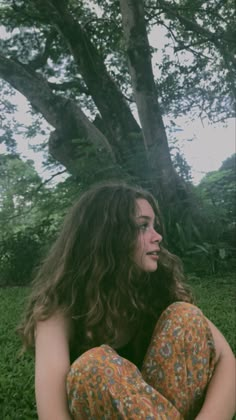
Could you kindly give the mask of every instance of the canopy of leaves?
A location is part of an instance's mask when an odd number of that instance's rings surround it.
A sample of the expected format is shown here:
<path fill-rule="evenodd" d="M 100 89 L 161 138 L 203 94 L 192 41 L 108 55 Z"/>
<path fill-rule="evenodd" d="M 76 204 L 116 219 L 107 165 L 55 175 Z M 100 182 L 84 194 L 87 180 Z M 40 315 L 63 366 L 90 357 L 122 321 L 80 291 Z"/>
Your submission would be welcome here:
<path fill-rule="evenodd" d="M 232 222 L 235 221 L 236 214 L 235 195 L 236 191 L 235 186 L 236 177 L 235 168 L 236 156 L 235 154 L 230 157 L 224 161 L 222 165 L 218 171 L 209 172 L 202 180 L 198 187 L 198 189 L 201 193 L 203 197 L 207 200 L 220 211 L 226 215 Z"/>
<path fill-rule="evenodd" d="M 206 114 L 210 119 L 215 120 L 231 116 L 233 112 L 232 102 L 235 91 L 233 73 L 235 69 L 234 52 L 235 44 L 234 5 L 232 0 L 200 0 L 196 1 L 184 0 L 173 2 L 162 0 L 145 0 L 146 21 L 156 45 L 152 51 L 159 53 L 153 55 L 153 63 L 156 70 L 156 83 L 163 114 L 173 118 L 190 112 L 193 117 L 200 116 L 204 118 Z M 2 0 L 0 8 L 0 22 L 6 32 L 6 38 L 1 40 L 1 53 L 31 67 L 48 80 L 49 85 L 56 94 L 61 94 L 66 98 L 72 98 L 79 102 L 85 112 L 92 119 L 98 111 L 90 91 L 72 56 L 68 45 L 52 23 L 49 12 L 54 13 L 54 1 L 45 2 L 37 0 Z M 70 0 L 58 2 L 58 8 L 66 7 L 71 16 L 80 24 L 89 39 L 96 47 L 110 74 L 132 107 L 134 107 L 123 38 L 119 1 L 99 0 L 91 2 Z M 157 40 L 165 34 L 166 40 L 162 46 Z M 98 66 L 94 55 L 94 69 Z M 9 132 L 10 128 L 4 127 Z"/>

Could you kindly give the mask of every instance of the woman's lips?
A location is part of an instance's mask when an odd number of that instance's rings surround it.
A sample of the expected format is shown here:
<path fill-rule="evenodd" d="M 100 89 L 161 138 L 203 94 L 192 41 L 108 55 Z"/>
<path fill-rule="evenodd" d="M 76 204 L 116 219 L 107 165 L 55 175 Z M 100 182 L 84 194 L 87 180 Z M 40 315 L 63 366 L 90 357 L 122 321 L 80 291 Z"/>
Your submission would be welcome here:
<path fill-rule="evenodd" d="M 159 258 L 159 256 L 156 250 L 155 252 L 151 252 L 147 253 L 148 256 L 155 260 L 158 260 Z"/>

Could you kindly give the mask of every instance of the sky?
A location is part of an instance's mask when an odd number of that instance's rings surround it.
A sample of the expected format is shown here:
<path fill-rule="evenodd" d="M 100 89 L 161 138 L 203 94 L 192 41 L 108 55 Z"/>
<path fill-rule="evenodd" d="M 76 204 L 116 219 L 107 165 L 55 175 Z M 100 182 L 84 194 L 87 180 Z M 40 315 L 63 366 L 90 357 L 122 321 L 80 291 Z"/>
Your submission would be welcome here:
<path fill-rule="evenodd" d="M 194 185 L 199 183 L 199 182 L 206 173 L 211 171 L 218 170 L 225 159 L 230 156 L 236 151 L 235 134 L 236 133 L 235 120 L 232 118 L 227 121 L 227 127 L 221 123 L 213 125 L 206 121 L 205 120 L 204 126 L 201 121 L 197 120 L 193 122 L 182 121 L 178 121 L 182 130 L 177 133 L 178 143 L 189 165 L 191 166 Z M 186 138 L 193 138 L 193 141 L 187 141 Z"/>

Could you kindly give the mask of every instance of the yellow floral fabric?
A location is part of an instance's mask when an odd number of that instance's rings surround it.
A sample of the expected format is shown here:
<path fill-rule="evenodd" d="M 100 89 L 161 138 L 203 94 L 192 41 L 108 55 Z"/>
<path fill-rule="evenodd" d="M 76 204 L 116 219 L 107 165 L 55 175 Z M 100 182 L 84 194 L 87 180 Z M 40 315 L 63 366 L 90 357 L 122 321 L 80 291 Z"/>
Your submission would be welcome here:
<path fill-rule="evenodd" d="M 141 371 L 130 361 L 122 357 L 113 349 L 106 344 L 89 350 L 79 357 L 72 365 L 67 378 L 67 387 L 69 407 L 74 420 L 136 420 L 140 419 L 145 420 L 194 419 L 204 400 L 205 393 L 213 373 L 215 364 L 215 349 L 212 335 L 207 322 L 200 309 L 188 303 L 178 302 L 169 306 L 162 314 L 157 323 L 148 349 L 144 359 Z"/>

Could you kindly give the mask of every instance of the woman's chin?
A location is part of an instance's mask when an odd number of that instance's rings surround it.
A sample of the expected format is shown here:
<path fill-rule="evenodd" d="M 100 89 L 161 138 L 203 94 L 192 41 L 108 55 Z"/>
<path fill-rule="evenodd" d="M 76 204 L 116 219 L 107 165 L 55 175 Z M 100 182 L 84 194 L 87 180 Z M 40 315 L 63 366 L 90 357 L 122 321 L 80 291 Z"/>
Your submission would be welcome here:
<path fill-rule="evenodd" d="M 146 266 L 142 267 L 142 271 L 147 272 L 151 272 L 149 273 L 154 272 L 157 270 L 158 266 L 158 264 L 156 263 L 154 264 L 147 264 Z"/>

